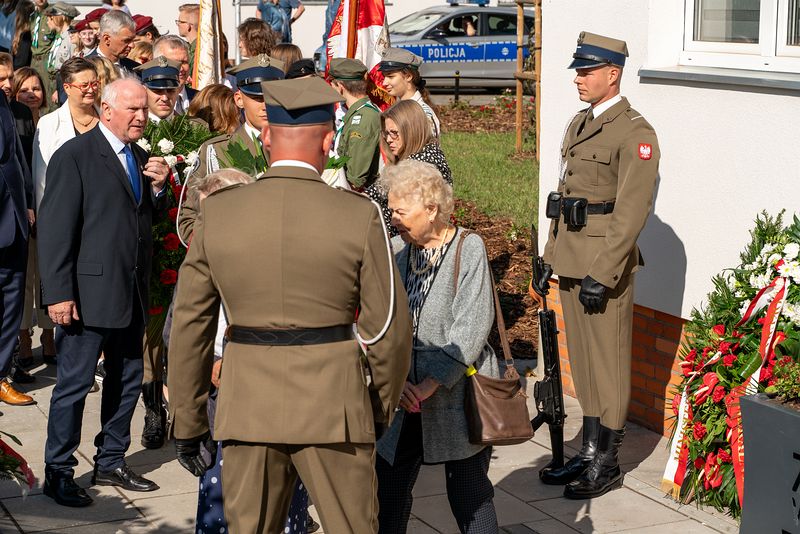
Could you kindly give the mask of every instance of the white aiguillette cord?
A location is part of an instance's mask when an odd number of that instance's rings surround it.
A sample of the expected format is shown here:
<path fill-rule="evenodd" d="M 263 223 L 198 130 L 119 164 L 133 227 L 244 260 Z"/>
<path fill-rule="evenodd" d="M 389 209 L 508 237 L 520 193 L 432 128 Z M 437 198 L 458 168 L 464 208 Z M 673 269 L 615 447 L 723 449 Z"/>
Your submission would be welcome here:
<path fill-rule="evenodd" d="M 393 264 L 394 259 L 386 225 L 381 218 L 382 209 L 379 204 L 370 198 L 370 200 L 378 211 L 380 225 L 383 231 L 387 251 L 389 272 L 390 288 L 390 301 L 388 314 L 384 325 L 377 335 L 370 339 L 364 339 L 359 333 L 356 325 L 354 323 L 354 330 L 357 340 L 362 346 L 362 351 L 367 346 L 373 345 L 383 338 L 391 324 L 394 313 L 395 303 L 395 280 Z"/>

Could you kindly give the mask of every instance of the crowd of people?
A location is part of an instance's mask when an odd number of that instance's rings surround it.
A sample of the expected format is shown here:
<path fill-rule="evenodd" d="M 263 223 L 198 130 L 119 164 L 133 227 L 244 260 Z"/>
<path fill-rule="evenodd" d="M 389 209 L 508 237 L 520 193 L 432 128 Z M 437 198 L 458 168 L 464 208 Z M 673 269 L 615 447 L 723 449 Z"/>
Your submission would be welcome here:
<path fill-rule="evenodd" d="M 324 74 L 291 42 L 292 26 L 305 10 L 297 0 L 259 0 L 256 14 L 237 28 L 241 63 L 229 66 L 224 82 L 195 89 L 190 74 L 197 36 L 199 5 L 181 5 L 175 22 L 178 34 L 159 32 L 150 16 L 133 14 L 118 0 L 83 15 L 65 2 L 5 0 L 0 21 L 1 173 L 9 200 L 0 213 L 4 311 L 0 344 L 0 401 L 17 406 L 36 402 L 17 385 L 33 382 L 32 326 L 40 326 L 43 363 L 57 366 L 45 450 L 44 494 L 63 506 L 89 506 L 93 499 L 73 480 L 84 403 L 90 392 L 103 390 L 92 483 L 146 492 L 159 487 L 126 465 L 134 408 L 141 397 L 146 408 L 142 444 L 152 450 L 174 437 L 179 463 L 199 478 L 197 532 L 312 532 L 319 527 L 307 513 L 310 492 L 328 532 L 406 532 L 414 485 L 422 463 L 444 463 L 450 506 L 462 533 L 498 532 L 489 467 L 491 448 L 470 441 L 464 409 L 468 368 L 497 378 L 498 361 L 487 341 L 494 317 L 491 271 L 481 237 L 452 224 L 454 178 L 439 141 L 442 128 L 420 72 L 421 58 L 404 49 L 386 48 L 380 63 L 383 85 L 377 88 L 361 60 L 335 57 Z M 153 222 L 175 207 L 176 233 L 187 250 L 164 334 L 169 351 L 143 353 L 153 241 Z M 146 126 L 183 115 L 217 134 L 200 146 L 178 207 L 168 205 L 169 164 L 138 145 Z M 227 165 L 230 146 L 244 147 L 262 171 L 248 174 Z M 589 470 L 591 449 L 558 482 L 566 484 Z M 370 98 L 380 91 L 395 102 L 383 110 Z"/>

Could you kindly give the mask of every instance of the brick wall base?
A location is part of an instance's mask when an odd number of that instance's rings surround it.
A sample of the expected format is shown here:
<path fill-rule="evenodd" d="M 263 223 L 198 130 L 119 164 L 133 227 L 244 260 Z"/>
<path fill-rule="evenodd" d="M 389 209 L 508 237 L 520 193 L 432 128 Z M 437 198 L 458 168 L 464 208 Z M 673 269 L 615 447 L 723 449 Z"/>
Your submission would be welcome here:
<path fill-rule="evenodd" d="M 632 367 L 631 383 L 632 387 L 628 419 L 633 422 L 666 436 L 670 434 L 671 429 L 673 386 L 681 381 L 682 376 L 678 366 L 679 360 L 678 356 L 684 335 L 683 331 L 684 319 L 635 304 L 633 324 Z M 574 397 L 575 393 L 566 341 L 566 332 L 557 281 L 552 280 L 547 304 L 556 314 L 559 333 L 559 349 L 564 393 Z"/>

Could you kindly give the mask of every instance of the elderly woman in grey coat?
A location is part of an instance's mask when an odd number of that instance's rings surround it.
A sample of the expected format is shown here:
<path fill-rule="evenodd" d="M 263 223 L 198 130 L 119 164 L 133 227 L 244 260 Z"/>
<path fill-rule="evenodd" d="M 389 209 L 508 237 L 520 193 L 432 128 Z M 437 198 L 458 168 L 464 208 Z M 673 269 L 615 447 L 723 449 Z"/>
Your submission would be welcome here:
<path fill-rule="evenodd" d="M 444 464 L 449 504 L 462 533 L 490 534 L 499 531 L 493 501 L 493 487 L 487 475 L 492 448 L 470 444 L 464 406 L 467 368 L 472 365 L 483 375 L 499 377 L 497 358 L 487 340 L 494 318 L 491 273 L 482 239 L 476 234 L 469 235 L 463 240 L 458 277 L 455 281 L 457 247 L 464 230 L 449 223 L 454 206 L 452 189 L 432 164 L 410 160 L 385 168 L 379 182 L 388 195 L 393 224 L 400 233 L 392 242 L 401 277 L 407 291 L 414 332 L 412 364 L 400 401 L 400 408 L 389 429 L 378 443 L 377 466 L 380 533 L 405 533 L 413 501 L 412 492 L 421 464 Z"/>

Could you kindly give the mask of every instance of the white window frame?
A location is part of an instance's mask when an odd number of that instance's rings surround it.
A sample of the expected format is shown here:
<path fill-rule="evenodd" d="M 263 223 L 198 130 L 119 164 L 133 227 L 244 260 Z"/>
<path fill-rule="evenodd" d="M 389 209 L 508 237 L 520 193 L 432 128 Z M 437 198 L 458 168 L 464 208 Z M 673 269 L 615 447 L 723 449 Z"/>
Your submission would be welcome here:
<path fill-rule="evenodd" d="M 800 46 L 786 46 L 787 26 L 789 11 L 789 0 L 760 0 L 759 43 L 735 43 L 694 41 L 695 0 L 685 0 L 684 27 L 684 47 L 679 60 L 681 65 L 686 65 L 780 72 L 800 73 Z"/>

